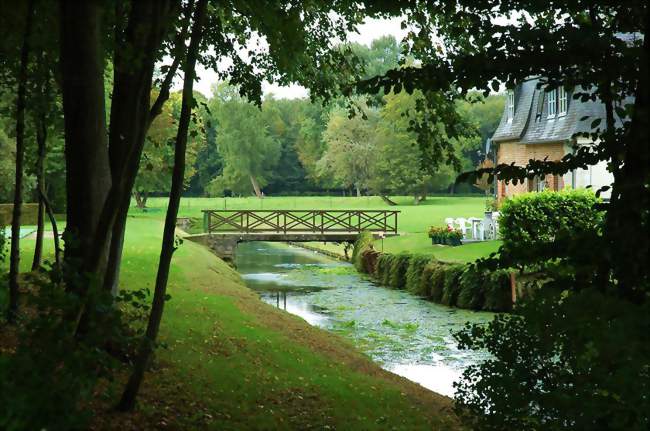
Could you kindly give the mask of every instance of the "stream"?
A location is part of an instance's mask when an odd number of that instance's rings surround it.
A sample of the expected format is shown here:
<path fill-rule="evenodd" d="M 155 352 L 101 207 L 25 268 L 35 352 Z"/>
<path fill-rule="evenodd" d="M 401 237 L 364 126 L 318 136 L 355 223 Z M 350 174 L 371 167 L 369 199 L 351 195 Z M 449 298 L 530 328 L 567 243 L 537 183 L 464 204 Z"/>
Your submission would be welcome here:
<path fill-rule="evenodd" d="M 419 298 L 407 292 L 378 286 L 358 273 L 351 264 L 335 260 L 309 250 L 278 243 L 251 242 L 238 245 L 236 264 L 247 285 L 259 293 L 262 300 L 301 317 L 311 324 L 339 334 L 351 340 L 357 347 L 385 369 L 411 380 L 433 391 L 449 396 L 454 394 L 453 382 L 458 380 L 465 368 L 486 358 L 486 353 L 458 349 L 451 333 L 462 328 L 466 322 L 486 322 L 492 319 L 493 313 L 464 310 L 442 306 Z"/>

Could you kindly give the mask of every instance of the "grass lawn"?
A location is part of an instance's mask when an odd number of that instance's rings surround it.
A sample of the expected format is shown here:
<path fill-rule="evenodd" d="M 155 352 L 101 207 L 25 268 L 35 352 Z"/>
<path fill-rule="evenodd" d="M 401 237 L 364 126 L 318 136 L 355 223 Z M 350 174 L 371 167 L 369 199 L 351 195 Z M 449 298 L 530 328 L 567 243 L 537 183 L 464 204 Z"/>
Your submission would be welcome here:
<path fill-rule="evenodd" d="M 200 245 L 186 240 L 174 256 L 168 289 L 173 299 L 167 303 L 160 338 L 168 346 L 158 350 L 155 370 L 147 373 L 137 414 L 108 414 L 100 409 L 94 418 L 98 429 L 157 429 L 165 426 L 172 429 L 210 429 L 229 430 L 254 429 L 457 429 L 457 423 L 450 409 L 451 401 L 381 369 L 340 337 L 311 326 L 299 318 L 265 304 L 241 282 L 238 274 Z M 121 281 L 122 288 L 153 287 L 162 231 L 162 212 L 153 211 L 149 213 L 134 212 L 128 221 Z M 23 240 L 21 268 L 26 269 L 30 266 L 34 240 Z M 51 240 L 45 240 L 46 251 L 52 253 Z M 195 200 L 197 211 L 205 206 Z M 115 401 L 117 390 L 108 400 Z"/>
<path fill-rule="evenodd" d="M 433 256 L 443 261 L 465 262 L 486 256 L 498 249 L 500 243 L 496 241 L 470 244 L 457 247 L 433 246 L 426 233 L 430 226 L 445 226 L 444 219 L 450 217 L 483 217 L 486 198 L 480 197 L 433 196 L 418 205 L 413 205 L 413 198 L 408 196 L 390 197 L 399 205 L 390 207 L 378 196 L 356 197 L 300 197 L 268 197 L 260 199 L 254 197 L 236 198 L 182 198 L 179 216 L 201 218 L 201 209 L 386 209 L 402 211 L 398 217 L 398 225 L 399 237 L 386 238 L 383 242 L 383 250 L 391 253 L 408 252 Z M 155 215 L 163 214 L 167 203 L 167 198 L 150 198 L 147 203 L 147 214 Z M 310 243 L 310 245 L 343 254 L 343 247 L 336 244 Z M 133 207 L 130 214 L 141 214 L 142 210 Z M 381 241 L 376 241 L 375 248 L 381 251 L 382 245 Z"/>

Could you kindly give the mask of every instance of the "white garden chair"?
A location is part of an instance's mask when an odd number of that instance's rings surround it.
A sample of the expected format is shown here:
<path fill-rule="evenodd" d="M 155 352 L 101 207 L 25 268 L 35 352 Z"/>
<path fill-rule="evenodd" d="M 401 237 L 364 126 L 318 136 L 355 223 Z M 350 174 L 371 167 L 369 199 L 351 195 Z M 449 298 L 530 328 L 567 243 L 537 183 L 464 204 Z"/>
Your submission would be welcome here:
<path fill-rule="evenodd" d="M 470 229 L 470 226 L 468 226 L 467 219 L 463 218 L 459 218 L 455 219 L 455 225 L 456 223 L 458 229 L 462 232 L 464 240 L 465 239 L 467 238 L 467 234 Z"/>

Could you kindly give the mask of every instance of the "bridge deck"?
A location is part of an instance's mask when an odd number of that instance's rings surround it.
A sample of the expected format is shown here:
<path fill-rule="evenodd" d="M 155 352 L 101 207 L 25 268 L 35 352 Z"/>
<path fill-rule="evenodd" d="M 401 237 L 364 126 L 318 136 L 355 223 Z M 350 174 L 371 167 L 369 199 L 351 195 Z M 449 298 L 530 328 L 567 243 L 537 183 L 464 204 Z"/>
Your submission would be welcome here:
<path fill-rule="evenodd" d="M 244 232 L 212 232 L 205 234 L 199 234 L 195 236 L 208 235 L 214 239 L 229 240 L 234 240 L 239 242 L 254 241 L 281 242 L 342 242 L 355 241 L 360 232 L 326 232 L 322 233 L 305 231 L 305 232 Z M 396 233 L 389 232 L 384 234 L 385 237 L 398 236 Z M 380 238 L 381 233 L 373 233 L 374 238 Z"/>
<path fill-rule="evenodd" d="M 397 235 L 397 219 L 399 211 L 389 210 L 203 210 L 204 218 L 204 231 L 211 234 L 245 236 L 251 240 L 280 240 L 276 238 L 292 241 L 289 237 L 302 238 L 314 238 L 336 240 L 348 240 L 356 238 L 360 232 L 369 232 L 386 236 L 392 236 Z M 301 239 L 306 242 L 313 239 Z"/>

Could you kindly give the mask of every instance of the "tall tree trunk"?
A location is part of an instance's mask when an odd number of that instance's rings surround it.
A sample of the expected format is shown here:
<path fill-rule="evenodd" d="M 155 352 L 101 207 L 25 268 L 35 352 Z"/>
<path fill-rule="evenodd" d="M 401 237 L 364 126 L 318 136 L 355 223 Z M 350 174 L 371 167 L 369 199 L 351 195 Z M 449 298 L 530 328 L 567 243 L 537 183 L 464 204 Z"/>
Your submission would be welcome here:
<path fill-rule="evenodd" d="M 146 208 L 145 207 L 145 203 L 143 199 L 143 195 L 137 190 L 135 190 L 134 193 L 134 197 L 136 201 L 136 204 L 137 208 L 142 209 Z"/>
<path fill-rule="evenodd" d="M 47 131 L 44 114 L 40 113 L 36 119 L 36 138 L 38 146 L 38 153 L 36 165 L 37 184 L 38 196 L 38 216 L 36 240 L 32 265 L 32 272 L 41 267 L 42 257 L 42 250 L 44 230 L 44 221 L 45 203 L 43 199 L 45 194 L 44 189 L 44 162 L 46 151 L 46 145 Z"/>
<path fill-rule="evenodd" d="M 14 323 L 18 309 L 18 279 L 20 255 L 20 234 L 23 184 L 23 169 L 25 146 L 24 138 L 27 72 L 29 49 L 29 39 L 33 20 L 34 0 L 30 0 L 27 7 L 27 13 L 23 43 L 21 50 L 16 105 L 16 154 L 14 199 L 11 230 L 12 234 L 10 256 L 9 285 L 9 302 L 7 312 L 7 322 Z"/>
<path fill-rule="evenodd" d="M 184 77 L 182 105 L 176 139 L 175 156 L 170 195 L 166 216 L 161 250 L 152 306 L 146 331 L 134 366 L 134 370 L 126 386 L 118 407 L 122 411 L 132 410 L 148 363 L 157 337 L 164 308 L 167 284 L 171 260 L 175 248 L 174 243 L 176 222 L 184 180 L 186 147 L 193 100 L 193 90 L 194 72 L 207 4 L 207 0 L 199 0 L 197 4 L 187 57 L 184 67 Z"/>
<path fill-rule="evenodd" d="M 261 190 L 257 181 L 253 175 L 251 173 L 250 178 L 251 184 L 252 184 L 255 195 L 259 198 L 262 198 L 263 196 Z"/>
<path fill-rule="evenodd" d="M 65 139 L 67 218 L 66 235 L 69 235 L 65 250 L 65 259 L 76 266 L 80 265 L 97 245 L 94 239 L 101 214 L 111 183 L 107 143 L 104 86 L 104 62 L 102 45 L 102 30 L 103 0 L 89 0 L 82 2 L 61 1 L 61 58 L 63 82 L 62 88 L 65 125 Z"/>
<path fill-rule="evenodd" d="M 362 196 L 360 187 L 357 185 L 355 185 L 356 192 L 356 196 L 359 197 L 361 197 Z"/>
<path fill-rule="evenodd" d="M 648 222 L 647 213 L 650 201 L 647 185 L 650 178 L 650 149 L 648 145 L 648 137 L 650 133 L 648 126 L 649 109 L 648 60 L 649 43 L 647 36 L 644 40 L 642 59 L 638 66 L 640 70 L 635 97 L 631 126 L 628 134 L 623 138 L 625 159 L 619 170 L 615 171 L 615 180 L 607 213 L 604 234 L 612 246 L 610 254 L 614 264 L 615 275 L 620 293 L 631 301 L 640 302 L 647 301 L 647 294 L 642 287 L 648 283 L 646 266 L 650 256 L 650 238 L 648 234 Z M 619 142 L 612 140 L 614 146 L 611 152 L 620 151 Z M 630 239 L 634 239 L 634 246 L 630 247 Z"/>
<path fill-rule="evenodd" d="M 43 203 L 52 227 L 54 245 L 55 253 L 55 262 L 58 267 L 61 262 L 61 250 L 59 242 L 59 233 L 53 210 L 50 202 L 46 195 L 45 190 L 39 190 L 39 198 Z"/>
<path fill-rule="evenodd" d="M 150 109 L 150 97 L 153 73 L 157 52 L 172 14 L 171 2 L 167 1 L 143 1 L 135 2 L 130 15 L 129 24 L 124 32 L 124 39 L 116 53 L 114 72 L 114 87 L 109 138 L 110 146 L 110 165 L 113 178 L 120 178 L 111 191 L 95 241 L 99 243 L 105 243 L 109 248 L 108 261 L 102 276 L 103 288 L 117 294 L 127 215 L 134 183 L 137 173 L 147 131 L 152 121 L 161 111 L 163 105 L 169 96 L 169 88 L 178 64 L 175 59 L 167 74 L 158 98 Z M 134 67 L 130 56 L 133 51 L 145 53 L 138 67 Z M 184 38 L 182 30 L 176 38 L 177 47 L 179 38 Z M 94 266 L 95 258 L 91 258 L 90 268 Z M 115 37 L 120 39 L 121 35 Z"/>

